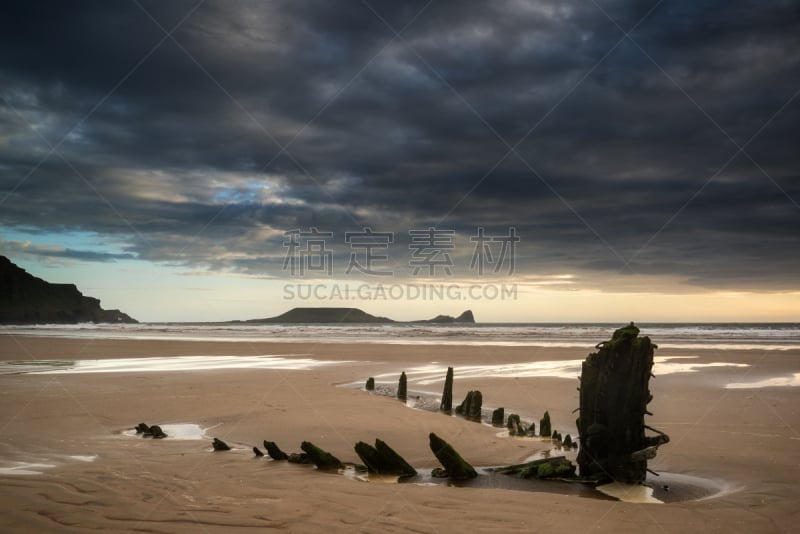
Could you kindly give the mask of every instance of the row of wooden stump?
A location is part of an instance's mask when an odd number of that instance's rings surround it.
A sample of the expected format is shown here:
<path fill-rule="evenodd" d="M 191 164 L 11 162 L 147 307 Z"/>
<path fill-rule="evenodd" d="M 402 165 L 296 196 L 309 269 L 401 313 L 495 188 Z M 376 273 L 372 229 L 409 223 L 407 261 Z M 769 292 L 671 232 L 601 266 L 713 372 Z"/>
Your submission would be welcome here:
<path fill-rule="evenodd" d="M 655 346 L 647 336 L 639 337 L 639 329 L 632 323 L 615 331 L 610 340 L 599 343 L 596 352 L 589 354 L 582 364 L 580 383 L 580 416 L 576 421 L 581 449 L 577 459 L 581 477 L 575 478 L 576 466 L 563 456 L 492 469 L 497 472 L 526 478 L 557 479 L 585 482 L 612 480 L 627 483 L 642 483 L 649 471 L 647 461 L 654 458 L 658 448 L 670 440 L 666 434 L 645 424 L 644 417 L 652 414 L 646 409 L 652 398 L 649 388 Z M 414 476 L 417 471 L 384 442 L 376 439 L 375 447 L 360 441 L 354 448 L 365 465 L 354 466 L 374 473 L 401 476 Z M 274 442 L 263 441 L 268 455 L 276 460 L 314 464 L 321 470 L 339 469 L 346 466 L 333 455 L 305 440 L 301 445 L 302 453 L 285 454 Z M 445 441 L 431 432 L 430 448 L 443 467 L 434 470 L 433 475 L 461 479 L 474 478 L 478 473 Z M 524 425 L 517 414 L 510 414 L 506 420 L 503 407 L 492 412 L 492 423 L 498 426 L 506 425 L 512 435 L 535 436 L 535 424 Z M 455 411 L 466 418 L 480 421 L 483 397 L 480 391 L 470 391 Z M 539 436 L 552 438 L 566 446 L 577 447 L 571 436 L 552 431 L 549 413 L 545 412 L 539 423 Z M 448 367 L 440 410 L 452 414 L 453 367 Z M 162 438 L 167 436 L 157 425 L 149 427 L 142 422 L 135 430 L 146 437 Z M 407 396 L 407 378 L 404 371 L 398 381 L 397 397 L 405 402 Z M 230 450 L 226 443 L 214 437 L 213 447 L 215 451 Z M 366 390 L 375 390 L 375 378 L 369 378 Z M 256 456 L 265 456 L 258 448 L 253 447 Z M 657 435 L 645 435 L 646 429 Z"/>
<path fill-rule="evenodd" d="M 491 422 L 492 426 L 507 427 L 510 435 L 536 437 L 536 425 L 534 421 L 528 424 L 522 422 L 519 415 L 511 413 L 506 420 L 504 407 L 500 407 L 492 411 Z M 483 397 L 480 390 L 471 390 L 466 395 L 463 401 L 455 409 L 455 413 L 471 421 L 480 421 L 482 416 L 482 409 Z M 552 430 L 549 412 L 545 411 L 539 422 L 539 436 L 552 438 L 566 447 L 577 447 L 577 441 L 573 441 L 570 435 L 562 436 L 559 432 Z M 453 367 L 448 367 L 439 411 L 452 414 L 453 383 L 454 371 Z M 407 376 L 403 371 L 398 379 L 397 398 L 403 401 L 407 401 Z M 366 381 L 365 390 L 370 391 L 375 391 L 375 380 L 373 376 Z"/>
<path fill-rule="evenodd" d="M 350 466 L 370 473 L 402 477 L 411 477 L 418 474 L 414 467 L 384 441 L 376 438 L 374 446 L 361 441 L 355 444 L 354 449 L 364 465 L 344 463 L 329 452 L 307 441 L 302 442 L 300 453 L 287 453 L 281 450 L 275 442 L 264 440 L 263 444 L 267 454 L 274 460 L 302 464 L 314 464 L 319 470 L 336 471 Z M 432 477 L 462 480 L 478 477 L 476 469 L 468 462 L 446 441 L 434 433 L 429 433 L 429 446 L 442 467 L 433 469 Z M 502 474 L 514 475 L 524 478 L 569 478 L 575 476 L 575 465 L 562 456 L 531 461 L 526 463 L 489 469 Z M 257 447 L 253 447 L 254 454 L 258 457 L 263 457 L 264 453 Z"/>

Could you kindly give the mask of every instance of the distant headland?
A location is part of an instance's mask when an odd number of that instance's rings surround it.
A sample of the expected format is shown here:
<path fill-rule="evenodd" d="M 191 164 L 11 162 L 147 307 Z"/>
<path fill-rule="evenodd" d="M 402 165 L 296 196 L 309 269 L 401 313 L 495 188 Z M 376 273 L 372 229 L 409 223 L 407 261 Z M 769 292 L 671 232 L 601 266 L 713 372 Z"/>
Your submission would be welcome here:
<path fill-rule="evenodd" d="M 43 324 L 47 323 L 70 324 L 87 322 L 102 323 L 137 323 L 137 321 L 119 310 L 104 310 L 100 305 L 100 300 L 83 295 L 74 284 L 52 284 L 32 275 L 12 262 L 4 256 L 0 256 L 0 324 Z"/>
<path fill-rule="evenodd" d="M 397 321 L 384 317 L 371 315 L 358 308 L 332 307 L 298 307 L 275 317 L 242 321 L 232 321 L 237 323 L 260 324 L 288 324 L 311 323 L 325 324 L 336 323 L 342 324 L 365 323 L 385 324 L 392 323 L 434 323 L 438 324 L 459 323 L 476 323 L 472 311 L 468 310 L 456 317 L 445 315 L 439 315 L 431 319 L 408 321 Z"/>

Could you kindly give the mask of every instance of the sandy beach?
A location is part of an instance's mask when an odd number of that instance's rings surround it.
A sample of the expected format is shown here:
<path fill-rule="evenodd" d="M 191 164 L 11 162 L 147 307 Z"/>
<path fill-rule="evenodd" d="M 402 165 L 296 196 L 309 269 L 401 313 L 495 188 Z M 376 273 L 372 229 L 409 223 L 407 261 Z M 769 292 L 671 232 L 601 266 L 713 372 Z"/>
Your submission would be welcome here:
<path fill-rule="evenodd" d="M 266 439 L 277 442 L 286 452 L 298 451 L 301 441 L 309 440 L 347 462 L 359 462 L 352 446 L 358 441 L 384 440 L 421 471 L 439 465 L 427 445 L 430 431 L 449 441 L 475 467 L 517 463 L 553 446 L 544 440 L 509 438 L 492 426 L 407 407 L 398 400 L 343 385 L 362 382 L 371 376 L 390 376 L 432 364 L 455 367 L 454 399 L 459 403 L 469 389 L 481 389 L 485 407 L 502 407 L 535 421 L 548 409 L 555 429 L 575 436 L 576 378 L 459 376 L 459 367 L 583 359 L 588 351 L 577 348 L 296 343 L 242 343 L 43 338 L 5 335 L 0 336 L 0 361 L 77 360 L 195 356 L 281 356 L 318 362 L 305 369 L 215 369 L 196 371 L 35 374 L 0 375 L 0 500 L 3 504 L 0 527 L 3 532 L 112 530 L 122 532 L 234 532 L 270 529 L 297 532 L 705 532 L 790 532 L 800 519 L 800 387 L 725 389 L 725 384 L 752 382 L 799 373 L 800 351 L 658 349 L 656 356 L 693 357 L 675 361 L 720 365 L 661 375 L 652 380 L 651 425 L 666 431 L 672 439 L 649 465 L 657 472 L 692 476 L 715 482 L 723 493 L 713 498 L 661 504 L 638 504 L 541 491 L 365 482 L 303 466 L 255 458 L 250 448 Z M 207 430 L 205 439 L 144 439 L 124 433 L 140 422 L 165 425 L 191 422 Z M 409 391 L 441 394 L 442 383 L 419 384 L 410 373 Z M 235 449 L 228 452 L 210 452 L 210 437 L 222 438 Z"/>

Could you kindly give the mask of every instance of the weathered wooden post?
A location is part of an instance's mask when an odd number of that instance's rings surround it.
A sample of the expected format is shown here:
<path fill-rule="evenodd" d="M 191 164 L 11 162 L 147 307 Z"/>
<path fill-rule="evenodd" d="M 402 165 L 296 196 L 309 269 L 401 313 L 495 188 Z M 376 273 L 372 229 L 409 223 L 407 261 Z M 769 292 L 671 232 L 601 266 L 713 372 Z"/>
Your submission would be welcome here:
<path fill-rule="evenodd" d="M 644 482 L 647 472 L 647 459 L 653 458 L 657 447 L 669 441 L 669 437 L 662 433 L 652 437 L 646 437 L 644 416 L 648 413 L 647 405 L 652 399 L 649 386 L 655 346 L 647 336 L 638 337 L 639 329 L 632 323 L 613 332 L 612 340 L 597 344 L 598 351 L 589 355 L 583 363 L 580 384 L 580 413 L 577 423 L 579 433 L 580 451 L 577 459 L 581 476 L 630 483 Z"/>
<path fill-rule="evenodd" d="M 503 426 L 505 420 L 504 409 L 503 407 L 499 407 L 492 412 L 492 426 Z"/>
<path fill-rule="evenodd" d="M 442 400 L 440 406 L 440 411 L 450 412 L 452 411 L 453 385 L 453 367 L 448 367 L 443 391 Z"/>
<path fill-rule="evenodd" d="M 506 426 L 507 426 L 510 435 L 522 436 L 526 436 L 526 430 L 524 426 L 521 422 L 519 415 L 511 413 L 508 417 Z"/>
<path fill-rule="evenodd" d="M 407 378 L 405 372 L 402 372 L 399 380 L 397 394 L 397 398 L 403 401 L 407 400 Z"/>
<path fill-rule="evenodd" d="M 311 461 L 321 470 L 336 470 L 344 467 L 341 461 L 330 453 L 318 447 L 310 442 L 305 441 L 301 443 L 301 448 L 308 456 Z"/>
<path fill-rule="evenodd" d="M 287 460 L 289 456 L 285 452 L 281 450 L 275 442 L 264 440 L 263 442 L 269 456 L 274 460 Z"/>
<path fill-rule="evenodd" d="M 551 437 L 551 423 L 549 414 L 546 410 L 540 422 L 540 437 Z"/>
<path fill-rule="evenodd" d="M 478 390 L 468 392 L 464 400 L 460 405 L 456 407 L 456 413 L 463 416 L 468 419 L 479 421 L 481 417 L 482 401 L 482 393 Z"/>
<path fill-rule="evenodd" d="M 375 439 L 375 447 L 363 442 L 357 442 L 354 448 L 356 452 L 367 467 L 370 472 L 382 474 L 396 475 L 402 477 L 413 476 L 417 474 L 416 470 L 403 458 L 395 451 L 380 439 Z"/>

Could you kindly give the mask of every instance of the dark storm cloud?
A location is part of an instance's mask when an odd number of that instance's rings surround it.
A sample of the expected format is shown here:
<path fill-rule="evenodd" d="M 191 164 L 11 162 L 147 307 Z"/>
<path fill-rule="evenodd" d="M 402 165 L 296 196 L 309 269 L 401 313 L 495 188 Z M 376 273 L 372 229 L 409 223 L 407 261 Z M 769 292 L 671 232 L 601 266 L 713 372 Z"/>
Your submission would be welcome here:
<path fill-rule="evenodd" d="M 518 269 L 522 274 L 575 272 L 626 277 L 632 274 L 666 275 L 701 287 L 796 289 L 800 257 L 800 168 L 795 144 L 799 133 L 800 10 L 793 2 L 376 2 L 281 1 L 277 2 L 13 2 L 4 4 L 0 27 L 0 225 L 55 233 L 82 230 L 130 240 L 125 254 L 148 260 L 279 276 L 284 230 L 314 226 L 339 233 L 366 225 L 397 232 L 398 248 L 408 250 L 408 229 L 435 225 L 456 229 L 463 239 L 482 224 L 498 231 L 515 225 L 521 235 Z"/>

